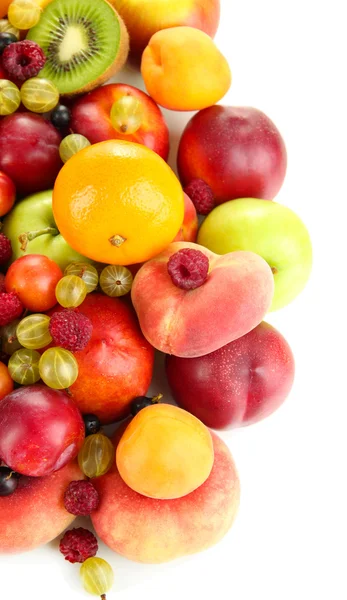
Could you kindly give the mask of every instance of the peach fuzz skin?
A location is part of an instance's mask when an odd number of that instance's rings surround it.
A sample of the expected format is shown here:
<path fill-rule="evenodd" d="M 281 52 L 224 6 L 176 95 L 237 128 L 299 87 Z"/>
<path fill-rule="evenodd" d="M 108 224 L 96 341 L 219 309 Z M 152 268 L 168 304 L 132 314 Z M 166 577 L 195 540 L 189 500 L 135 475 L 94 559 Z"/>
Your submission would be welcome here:
<path fill-rule="evenodd" d="M 125 431 L 118 445 L 116 456 L 117 467 L 122 478 L 129 487 L 139 493 L 152 498 L 163 499 L 175 499 L 191 493 L 206 481 L 212 469 L 214 458 L 212 439 L 209 431 L 204 424 L 188 412 L 177 407 L 162 403 L 147 407 L 140 411 L 131 422 Z"/>
<path fill-rule="evenodd" d="M 249 332 L 261 322 L 271 305 L 274 289 L 274 280 L 272 272 L 265 260 L 251 252 L 234 252 L 220 256 L 199 245 L 183 242 L 175 242 L 157 257 L 143 265 L 135 277 L 132 289 L 132 302 L 137 313 L 142 331 L 147 340 L 157 349 L 165 353 L 187 358 L 201 356 L 214 351 Z M 175 286 L 167 270 L 167 264 L 171 255 L 184 248 L 199 250 L 209 258 L 209 274 L 204 284 L 194 290 L 186 291 Z"/>
<path fill-rule="evenodd" d="M 97 534 L 104 543 L 117 553 L 133 561 L 144 563 L 162 563 L 202 551 L 214 545 L 222 539 L 233 524 L 239 506 L 240 488 L 238 475 L 229 450 L 222 440 L 211 431 L 214 448 L 214 465 L 208 479 L 198 489 L 182 498 L 171 500 L 161 500 L 145 497 L 131 490 L 122 480 L 115 466 L 105 475 L 92 481 L 98 491 L 101 499 L 98 509 L 92 513 L 92 522 Z"/>
<path fill-rule="evenodd" d="M 180 111 L 190 111 L 203 109 L 213 105 L 223 98 L 231 86 L 231 74 L 228 62 L 208 35 L 201 31 L 190 27 L 176 27 L 157 32 L 151 39 L 142 56 L 141 71 L 147 91 L 152 98 L 159 104 L 168 109 Z"/>
<path fill-rule="evenodd" d="M 62 533 L 74 520 L 75 516 L 67 512 L 64 506 L 64 492 L 71 481 L 80 480 L 85 478 L 75 460 L 49 476 L 41 477 L 21 477 L 15 493 L 6 497 L 0 497 L 0 553 L 17 553 L 26 552 L 49 542 Z"/>
<path fill-rule="evenodd" d="M 172 27 L 187 25 L 203 31 L 213 38 L 218 28 L 220 16 L 220 0 L 150 0 L 150 2 L 144 2 L 144 0 L 110 0 L 110 2 L 116 9 L 125 21 L 130 36 L 131 44 L 131 50 L 134 55 L 140 55 L 145 48 L 153 34 L 160 30 Z"/>
<path fill-rule="evenodd" d="M 197 238 L 198 230 L 198 218 L 196 210 L 194 205 L 192 201 L 186 193 L 184 193 L 184 219 L 182 225 L 173 242 L 180 241 L 195 242 Z"/>

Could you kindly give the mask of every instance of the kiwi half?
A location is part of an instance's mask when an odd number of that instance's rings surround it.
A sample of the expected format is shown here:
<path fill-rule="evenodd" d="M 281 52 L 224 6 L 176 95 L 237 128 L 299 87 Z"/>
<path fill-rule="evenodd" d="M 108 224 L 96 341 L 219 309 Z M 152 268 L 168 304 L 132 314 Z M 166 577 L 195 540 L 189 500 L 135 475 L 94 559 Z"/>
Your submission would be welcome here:
<path fill-rule="evenodd" d="M 90 91 L 105 82 L 121 68 L 126 61 L 129 49 L 129 40 L 126 28 L 121 18 L 112 6 L 105 0 L 53 0 L 44 10 L 38 24 L 29 31 L 27 38 L 39 44 L 46 56 L 46 64 L 40 72 L 38 77 L 47 78 L 54 82 L 61 94 L 69 96 Z"/>

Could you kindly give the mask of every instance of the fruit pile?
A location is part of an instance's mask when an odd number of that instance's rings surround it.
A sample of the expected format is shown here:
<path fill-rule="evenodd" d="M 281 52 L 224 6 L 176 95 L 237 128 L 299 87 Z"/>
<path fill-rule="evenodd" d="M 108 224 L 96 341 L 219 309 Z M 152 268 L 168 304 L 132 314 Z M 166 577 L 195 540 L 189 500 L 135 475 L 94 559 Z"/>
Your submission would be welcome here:
<path fill-rule="evenodd" d="M 276 329 L 263 320 L 268 312 L 284 307 L 302 291 L 311 273 L 312 252 L 309 234 L 299 217 L 290 209 L 274 201 L 286 175 L 286 146 L 275 124 L 260 109 L 217 105 L 232 84 L 229 65 L 212 40 L 219 21 L 219 0 L 184 0 L 174 10 L 157 0 L 145 5 L 139 0 L 0 0 L 0 407 L 0 553 L 25 552 L 60 536 L 77 515 L 90 516 L 97 536 L 114 551 L 136 562 L 159 563 L 204 550 L 219 541 L 231 527 L 239 504 L 239 479 L 230 451 L 214 430 L 253 424 L 274 412 L 288 396 L 294 379 L 294 359 L 288 343 Z M 113 581 L 113 568 L 98 555 L 98 540 L 84 527 L 66 530 L 58 546 L 65 559 L 79 566 L 84 589 L 105 599 Z M 179 179 L 168 165 L 169 132 L 159 105 L 175 111 L 196 111 L 181 136 L 177 159 Z M 148 94 L 124 83 L 106 83 L 126 62 L 130 46 L 131 61 L 141 58 L 141 71 Z M 156 351 L 166 354 L 165 373 L 176 405 L 166 403 L 161 394 L 149 397 Z M 122 421 L 109 438 L 102 426 Z"/>

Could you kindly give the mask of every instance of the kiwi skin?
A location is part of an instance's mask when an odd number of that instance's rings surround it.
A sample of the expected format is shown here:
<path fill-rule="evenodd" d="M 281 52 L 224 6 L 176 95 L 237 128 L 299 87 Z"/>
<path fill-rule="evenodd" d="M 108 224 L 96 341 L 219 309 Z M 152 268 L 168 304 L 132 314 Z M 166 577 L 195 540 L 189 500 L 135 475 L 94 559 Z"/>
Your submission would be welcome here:
<path fill-rule="evenodd" d="M 72 97 L 77 95 L 86 93 L 102 85 L 118 72 L 122 69 L 127 60 L 129 52 L 129 35 L 127 29 L 123 20 L 113 6 L 111 2 L 107 2 L 112 8 L 116 14 L 119 21 L 120 29 L 120 37 L 119 48 L 116 59 L 105 72 L 96 79 L 90 82 L 86 85 L 72 93 L 64 95 L 66 97 Z"/>

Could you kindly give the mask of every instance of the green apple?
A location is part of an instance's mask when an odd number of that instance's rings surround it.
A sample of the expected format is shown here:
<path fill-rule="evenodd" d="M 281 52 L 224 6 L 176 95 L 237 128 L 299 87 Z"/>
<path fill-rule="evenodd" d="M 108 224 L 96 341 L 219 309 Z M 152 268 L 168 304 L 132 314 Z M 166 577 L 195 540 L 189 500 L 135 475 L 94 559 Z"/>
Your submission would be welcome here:
<path fill-rule="evenodd" d="M 302 290 L 306 284 L 310 275 L 312 264 L 312 247 L 308 231 L 302 221 L 292 210 L 278 203 L 266 200 L 247 198 L 243 198 L 227 202 L 215 208 L 207 217 L 201 226 L 198 235 L 197 243 L 206 247 L 217 254 L 223 254 L 239 250 L 251 251 L 258 254 L 267 261 L 273 272 L 275 283 L 275 291 L 271 310 L 276 310 L 289 304 Z"/>
<path fill-rule="evenodd" d="M 13 210 L 4 218 L 2 231 L 11 240 L 13 252 L 11 262 L 20 257 L 26 254 L 43 254 L 50 258 L 58 264 L 63 271 L 70 262 L 82 261 L 90 263 L 91 261 L 82 256 L 71 248 L 60 233 L 54 221 L 52 209 L 52 191 L 46 191 L 29 196 L 15 204 Z"/>

